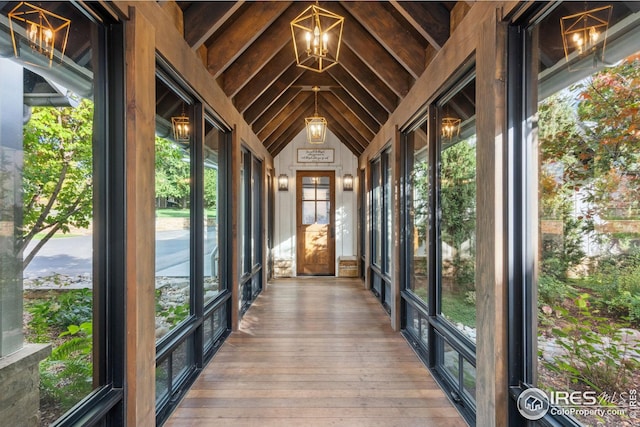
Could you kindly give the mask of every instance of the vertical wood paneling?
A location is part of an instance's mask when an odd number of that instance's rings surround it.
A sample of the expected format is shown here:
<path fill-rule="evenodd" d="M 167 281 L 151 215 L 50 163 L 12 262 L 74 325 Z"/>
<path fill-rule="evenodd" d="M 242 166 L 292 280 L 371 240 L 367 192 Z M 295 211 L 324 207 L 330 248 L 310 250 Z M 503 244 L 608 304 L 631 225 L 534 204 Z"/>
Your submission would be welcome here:
<path fill-rule="evenodd" d="M 155 104 L 155 31 L 151 24 L 139 10 L 131 7 L 129 11 L 130 20 L 126 26 L 126 100 L 127 104 L 126 139 L 126 225 L 127 229 L 126 252 L 126 329 L 127 333 L 126 362 L 127 385 L 126 392 L 126 417 L 128 426 L 155 426 L 155 328 L 155 306 L 153 297 L 155 286 L 155 237 L 154 222 L 149 220 L 155 217 L 154 206 L 155 195 L 154 182 Z"/>

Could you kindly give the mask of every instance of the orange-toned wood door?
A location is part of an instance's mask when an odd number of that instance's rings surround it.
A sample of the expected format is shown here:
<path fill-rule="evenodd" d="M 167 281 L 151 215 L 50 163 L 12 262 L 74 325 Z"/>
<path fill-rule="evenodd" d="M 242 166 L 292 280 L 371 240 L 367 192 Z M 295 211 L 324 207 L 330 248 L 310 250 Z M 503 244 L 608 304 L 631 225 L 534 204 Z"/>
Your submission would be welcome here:
<path fill-rule="evenodd" d="M 335 171 L 297 171 L 296 175 L 297 237 L 297 275 L 335 275 Z"/>

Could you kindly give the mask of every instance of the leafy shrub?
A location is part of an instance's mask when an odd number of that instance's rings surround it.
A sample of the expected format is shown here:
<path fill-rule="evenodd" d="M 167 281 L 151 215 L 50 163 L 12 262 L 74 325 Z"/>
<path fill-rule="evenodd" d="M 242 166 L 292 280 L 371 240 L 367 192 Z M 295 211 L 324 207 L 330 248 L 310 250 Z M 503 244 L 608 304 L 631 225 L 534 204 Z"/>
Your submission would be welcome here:
<path fill-rule="evenodd" d="M 587 283 L 589 287 L 598 293 L 599 297 L 597 302 L 598 306 L 618 315 L 627 316 L 632 322 L 640 323 L 640 251 L 634 250 L 633 252 L 615 257 L 608 257 L 600 259 L 596 270 L 589 277 Z"/>
<path fill-rule="evenodd" d="M 80 325 L 84 323 L 92 321 L 92 293 L 90 289 L 78 289 L 65 291 L 53 297 L 45 299 L 41 299 L 29 304 L 25 306 L 26 311 L 32 316 L 28 326 L 33 334 L 31 342 L 47 342 L 72 325 Z"/>
<path fill-rule="evenodd" d="M 67 337 L 64 342 L 52 350 L 51 355 L 40 364 L 40 374 L 41 378 L 40 387 L 43 399 L 55 401 L 62 413 L 69 409 L 92 390 L 92 362 L 91 358 L 93 345 L 92 334 L 92 322 L 85 322 L 79 326 L 75 325 L 68 326 L 67 330 L 60 335 L 61 338 Z"/>
<path fill-rule="evenodd" d="M 568 285 L 562 280 L 560 280 L 554 276 L 542 275 L 538 279 L 538 305 L 539 307 L 546 304 L 552 306 L 560 304 L 564 299 L 568 297 L 573 288 Z"/>
<path fill-rule="evenodd" d="M 567 309 L 557 308 L 566 322 L 565 326 L 552 329 L 557 343 L 565 350 L 565 354 L 559 356 L 552 362 L 543 362 L 547 368 L 566 378 L 572 383 L 582 383 L 600 392 L 606 390 L 618 390 L 626 386 L 632 373 L 640 367 L 640 363 L 631 357 L 631 351 L 635 344 L 622 335 L 619 325 L 612 325 L 609 318 L 597 316 L 597 311 L 590 309 L 589 294 L 581 294 L 574 301 L 578 315 L 574 316 Z"/>

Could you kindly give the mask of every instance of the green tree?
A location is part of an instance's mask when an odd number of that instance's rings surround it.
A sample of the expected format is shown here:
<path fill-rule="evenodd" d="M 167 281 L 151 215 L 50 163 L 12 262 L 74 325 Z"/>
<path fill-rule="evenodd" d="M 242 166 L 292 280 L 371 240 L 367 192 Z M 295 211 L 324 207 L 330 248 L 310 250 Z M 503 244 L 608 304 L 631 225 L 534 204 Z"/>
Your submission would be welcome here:
<path fill-rule="evenodd" d="M 182 207 L 186 207 L 190 190 L 190 163 L 185 160 L 188 156 L 188 150 L 169 140 L 161 137 L 156 137 L 155 144 L 155 185 L 156 197 L 176 200 L 180 203 Z"/>
<path fill-rule="evenodd" d="M 58 232 L 67 233 L 71 226 L 85 228 L 89 226 L 92 216 L 92 159 L 93 103 L 89 100 L 84 100 L 76 107 L 37 107 L 33 109 L 31 118 L 24 128 L 24 157 L 23 174 L 24 204 L 22 234 L 19 244 L 19 249 L 24 251 L 23 268 L 27 267 L 39 250 Z M 26 248 L 38 233 L 46 233 L 27 254 Z"/>
<path fill-rule="evenodd" d="M 454 278 L 457 283 L 463 285 L 472 285 L 474 281 L 474 246 L 476 222 L 476 154 L 475 145 L 468 140 L 464 140 L 442 151 L 441 168 L 441 204 L 443 215 L 441 223 L 442 240 L 454 248 L 452 265 Z M 469 243 L 469 258 L 463 259 L 463 243 Z"/>

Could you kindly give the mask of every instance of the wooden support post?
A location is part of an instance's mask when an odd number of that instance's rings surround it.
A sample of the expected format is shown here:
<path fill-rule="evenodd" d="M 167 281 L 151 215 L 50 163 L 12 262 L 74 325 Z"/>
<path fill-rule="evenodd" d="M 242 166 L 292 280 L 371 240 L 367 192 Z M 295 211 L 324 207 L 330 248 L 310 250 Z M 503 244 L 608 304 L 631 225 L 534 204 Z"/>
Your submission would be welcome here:
<path fill-rule="evenodd" d="M 127 426 L 155 426 L 155 235 L 154 222 L 149 220 L 154 217 L 154 154 L 155 132 L 155 29 L 136 7 L 130 7 L 129 20 L 126 24 L 126 117 L 126 227 L 127 231 L 126 250 L 126 331 L 127 335 L 126 358 L 126 414 Z"/>
<path fill-rule="evenodd" d="M 505 184 L 504 180 L 505 158 L 503 153 L 506 136 L 506 114 L 505 110 L 506 88 L 505 82 L 506 68 L 506 29 L 498 17 L 501 9 L 497 9 L 496 14 L 483 21 L 476 53 L 477 61 L 477 171 L 477 226 L 477 271 L 476 276 L 478 337 L 477 342 L 477 425 L 488 426 L 506 426 L 508 421 L 507 328 L 508 322 L 507 299 L 507 279 L 504 273 L 504 198 Z"/>

